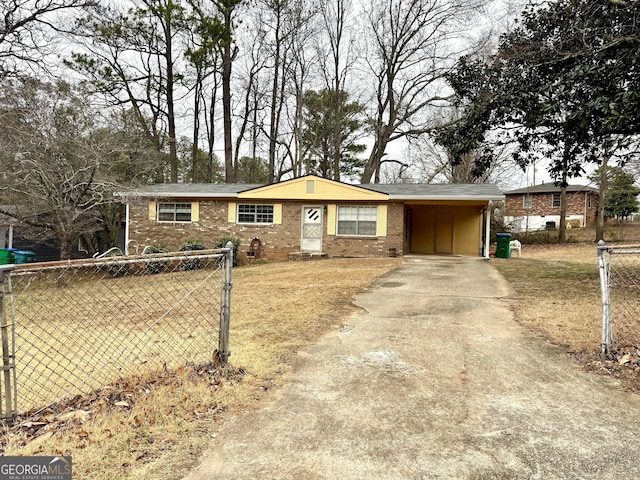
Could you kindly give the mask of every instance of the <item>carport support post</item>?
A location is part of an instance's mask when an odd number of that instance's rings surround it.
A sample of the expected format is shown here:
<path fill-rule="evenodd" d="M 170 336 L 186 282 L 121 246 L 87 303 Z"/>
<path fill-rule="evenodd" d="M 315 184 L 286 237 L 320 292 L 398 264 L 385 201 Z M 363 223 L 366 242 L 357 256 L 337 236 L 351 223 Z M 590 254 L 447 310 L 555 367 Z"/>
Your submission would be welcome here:
<path fill-rule="evenodd" d="M 604 360 L 611 351 L 612 333 L 610 311 L 609 280 L 606 260 L 605 255 L 608 250 L 608 248 L 603 240 L 600 240 L 598 244 L 598 264 L 600 276 L 602 304 L 602 333 L 601 356 Z"/>
<path fill-rule="evenodd" d="M 230 355 L 229 346 L 230 315 L 231 303 L 232 277 L 232 269 L 234 258 L 234 244 L 230 241 L 225 244 L 225 249 L 227 249 L 225 263 L 224 283 L 223 288 L 224 292 L 223 297 L 223 304 L 221 310 L 219 335 L 218 360 L 222 366 L 226 366 Z"/>
<path fill-rule="evenodd" d="M 490 239 L 491 216 L 491 212 L 489 206 L 487 204 L 485 219 L 485 234 L 484 253 L 483 251 L 484 258 L 489 259 L 490 257 L 490 243 L 491 237 Z"/>

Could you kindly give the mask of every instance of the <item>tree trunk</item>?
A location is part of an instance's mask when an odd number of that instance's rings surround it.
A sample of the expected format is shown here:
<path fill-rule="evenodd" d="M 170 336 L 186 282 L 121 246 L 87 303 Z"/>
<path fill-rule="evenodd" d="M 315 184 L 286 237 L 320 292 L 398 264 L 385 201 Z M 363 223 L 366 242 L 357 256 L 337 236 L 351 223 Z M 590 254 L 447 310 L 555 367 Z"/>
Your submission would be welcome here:
<path fill-rule="evenodd" d="M 375 141 L 368 160 L 365 166 L 360 180 L 362 184 L 370 183 L 375 174 L 378 179 L 379 175 L 378 171 L 382 156 L 386 147 L 386 142 L 380 135 Z"/>
<path fill-rule="evenodd" d="M 271 96 L 270 127 L 269 128 L 269 149 L 268 184 L 274 183 L 275 176 L 276 138 L 278 134 L 277 115 L 277 107 L 280 78 L 280 58 L 281 40 L 280 36 L 281 16 L 281 12 L 278 8 L 275 12 L 276 18 L 276 23 L 274 32 L 275 50 L 274 54 L 273 77 Z"/>
<path fill-rule="evenodd" d="M 167 75 L 166 82 L 167 116 L 168 126 L 168 132 L 170 171 L 170 179 L 172 183 L 177 183 L 178 179 L 178 164 L 176 140 L 176 131 L 174 105 L 174 80 L 172 50 L 172 21 L 171 17 L 173 14 L 171 6 L 171 2 L 169 2 L 164 21 L 164 30 L 166 46 L 165 58 Z"/>
<path fill-rule="evenodd" d="M 228 38 L 225 43 L 223 52 L 222 73 L 223 107 L 224 147 L 225 149 L 225 183 L 234 183 L 235 181 L 233 158 L 232 133 L 231 106 L 231 85 L 232 61 L 231 38 Z M 227 9 L 224 13 L 225 25 L 229 32 L 232 30 L 231 17 L 231 9 Z"/>
<path fill-rule="evenodd" d="M 73 240 L 65 234 L 61 234 L 59 238 L 60 244 L 60 260 L 63 261 L 70 260 L 73 248 Z"/>
<path fill-rule="evenodd" d="M 561 185 L 560 202 L 560 220 L 558 240 L 559 243 L 566 243 L 566 214 L 567 212 L 566 197 L 568 170 L 567 156 L 565 152 L 563 161 L 563 165 Z"/>
<path fill-rule="evenodd" d="M 567 209 L 566 204 L 566 182 L 561 186 L 560 201 L 560 220 L 558 240 L 559 243 L 566 243 L 566 213 Z"/>
<path fill-rule="evenodd" d="M 200 103 L 202 84 L 202 71 L 200 67 L 197 67 L 196 78 L 196 82 L 194 94 L 194 119 L 191 155 L 191 177 L 192 183 L 196 183 L 198 181 L 202 181 L 202 179 L 196 175 L 198 151 L 199 128 L 200 124 Z"/>
<path fill-rule="evenodd" d="M 214 128 L 215 116 L 215 107 L 217 99 L 217 93 L 218 85 L 217 80 L 214 80 L 211 96 L 211 103 L 209 108 L 208 147 L 207 183 L 213 183 L 213 179 L 214 171 L 213 167 L 214 161 L 215 132 Z"/>
<path fill-rule="evenodd" d="M 604 240 L 604 227 L 605 211 L 606 195 L 608 187 L 608 166 L 609 156 L 608 153 L 604 155 L 602 164 L 600 168 L 600 173 L 598 182 L 599 190 L 596 225 L 596 235 L 595 242 L 599 242 L 600 240 Z"/>

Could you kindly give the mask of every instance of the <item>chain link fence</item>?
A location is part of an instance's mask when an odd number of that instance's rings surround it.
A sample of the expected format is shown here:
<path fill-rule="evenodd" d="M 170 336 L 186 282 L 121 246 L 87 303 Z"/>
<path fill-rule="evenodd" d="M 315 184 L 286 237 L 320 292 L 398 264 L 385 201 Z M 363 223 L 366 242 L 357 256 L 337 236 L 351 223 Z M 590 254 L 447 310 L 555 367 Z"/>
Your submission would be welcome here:
<path fill-rule="evenodd" d="M 603 317 L 602 322 L 602 340 L 601 353 L 603 357 L 609 357 L 616 353 L 633 356 L 640 357 L 640 245 L 620 246 L 608 246 L 602 242 L 598 245 L 598 259 L 601 284 Z"/>
<path fill-rule="evenodd" d="M 188 363 L 226 363 L 228 355 L 228 333 L 230 304 L 232 249 L 125 257 L 110 257 L 87 261 L 56 262 L 49 264 L 3 266 L 0 270 L 0 301 L 3 362 L 0 380 L 2 395 L 2 417 L 9 422 L 18 413 L 28 415 L 67 398 L 88 393 L 124 378 L 166 369 L 173 369 Z"/>

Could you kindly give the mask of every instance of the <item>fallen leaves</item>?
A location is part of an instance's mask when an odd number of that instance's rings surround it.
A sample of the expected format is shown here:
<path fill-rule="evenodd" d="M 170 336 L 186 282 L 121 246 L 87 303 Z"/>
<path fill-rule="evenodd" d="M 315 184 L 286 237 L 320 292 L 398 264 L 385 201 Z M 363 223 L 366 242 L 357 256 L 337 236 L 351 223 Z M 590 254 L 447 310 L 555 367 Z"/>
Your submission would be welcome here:
<path fill-rule="evenodd" d="M 223 381 L 223 372 L 209 364 L 184 366 L 174 371 L 165 371 L 146 378 L 138 378 L 112 385 L 106 385 L 88 395 L 76 396 L 37 412 L 31 412 L 19 417 L 0 440 L 0 453 L 4 453 L 10 440 L 14 447 L 31 447 L 40 448 L 59 433 L 67 432 L 70 438 L 77 440 L 76 448 L 85 448 L 86 444 L 94 435 L 84 426 L 92 416 L 101 415 L 108 411 L 132 412 L 136 404 L 142 399 L 150 395 L 156 386 L 164 385 L 175 386 L 182 385 L 188 377 L 200 382 L 204 380 L 212 388 L 217 388 Z M 157 412 L 152 411 L 152 406 L 143 407 L 143 410 L 127 419 L 124 423 L 129 427 L 140 428 L 146 425 L 152 425 Z M 219 411 L 218 406 L 204 408 L 196 403 L 193 414 L 197 419 Z M 109 429 L 100 430 L 99 437 L 112 438 L 113 432 Z M 244 372 L 228 372 L 234 378 L 240 378 Z M 188 398 L 184 397 L 183 402 L 187 402 Z"/>
<path fill-rule="evenodd" d="M 631 363 L 631 355 L 629 354 L 624 354 L 619 360 L 619 364 L 621 365 L 625 365 Z"/>

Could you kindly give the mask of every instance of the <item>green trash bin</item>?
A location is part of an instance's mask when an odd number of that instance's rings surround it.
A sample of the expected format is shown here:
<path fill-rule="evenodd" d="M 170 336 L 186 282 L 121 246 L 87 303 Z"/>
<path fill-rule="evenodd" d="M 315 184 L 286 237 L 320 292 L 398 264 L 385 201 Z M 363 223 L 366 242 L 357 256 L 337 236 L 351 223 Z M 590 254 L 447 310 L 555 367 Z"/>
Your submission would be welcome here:
<path fill-rule="evenodd" d="M 506 259 L 510 258 L 510 249 L 511 233 L 497 233 L 497 242 L 496 257 L 499 258 L 506 258 Z"/>
<path fill-rule="evenodd" d="M 15 263 L 14 255 L 12 251 L 5 249 L 0 249 L 0 265 L 12 264 Z"/>

